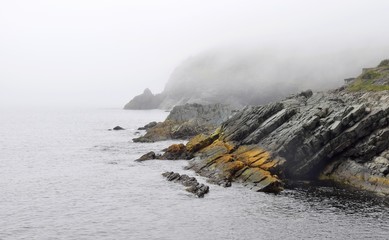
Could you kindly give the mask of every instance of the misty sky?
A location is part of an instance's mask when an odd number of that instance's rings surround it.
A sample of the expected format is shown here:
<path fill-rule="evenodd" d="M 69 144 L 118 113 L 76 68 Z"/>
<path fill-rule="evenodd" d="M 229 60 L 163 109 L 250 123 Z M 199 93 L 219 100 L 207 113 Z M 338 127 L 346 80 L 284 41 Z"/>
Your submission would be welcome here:
<path fill-rule="evenodd" d="M 209 49 L 236 46 L 254 47 L 265 46 L 288 48 L 301 47 L 310 51 L 325 52 L 328 48 L 341 50 L 353 46 L 367 49 L 373 46 L 386 46 L 389 42 L 389 32 L 387 26 L 389 22 L 389 1 L 346 1 L 312 1 L 306 0 L 260 1 L 200 0 L 190 1 L 180 0 L 140 1 L 122 0 L 47 0 L 43 1 L 27 0 L 0 0 L 0 106 L 24 106 L 55 105 L 110 107 L 121 107 L 132 97 L 140 93 L 148 86 L 153 92 L 161 92 L 171 73 L 178 64 L 187 58 Z"/>

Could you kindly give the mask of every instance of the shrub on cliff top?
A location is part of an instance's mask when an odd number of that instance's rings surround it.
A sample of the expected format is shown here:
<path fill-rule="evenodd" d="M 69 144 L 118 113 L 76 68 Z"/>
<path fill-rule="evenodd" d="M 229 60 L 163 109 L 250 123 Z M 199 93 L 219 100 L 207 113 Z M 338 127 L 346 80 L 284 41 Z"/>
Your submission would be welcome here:
<path fill-rule="evenodd" d="M 381 74 L 380 73 L 373 70 L 368 70 L 370 71 L 367 71 L 361 75 L 361 79 L 370 80 L 375 79 L 379 77 L 380 77 Z"/>
<path fill-rule="evenodd" d="M 386 59 L 382 61 L 381 62 L 378 66 L 379 67 L 389 67 L 389 59 Z"/>

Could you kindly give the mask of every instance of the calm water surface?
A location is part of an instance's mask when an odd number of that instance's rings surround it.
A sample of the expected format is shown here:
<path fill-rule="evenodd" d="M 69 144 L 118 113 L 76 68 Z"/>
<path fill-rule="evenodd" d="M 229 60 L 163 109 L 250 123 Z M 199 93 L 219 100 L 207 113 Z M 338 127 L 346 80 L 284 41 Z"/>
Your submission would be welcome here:
<path fill-rule="evenodd" d="M 227 189 L 212 185 L 209 194 L 203 199 L 196 198 L 184 191 L 181 185 L 168 182 L 161 177 L 163 171 L 176 171 L 194 176 L 193 172 L 181 169 L 186 165 L 186 161 L 152 161 L 137 163 L 133 161 L 144 153 L 153 150 L 160 150 L 170 145 L 171 141 L 150 144 L 132 143 L 131 139 L 137 136 L 137 128 L 153 120 L 162 121 L 168 114 L 162 111 L 125 111 L 118 109 L 0 109 L 0 239 L 200 239 L 389 239 L 389 207 L 386 199 L 371 197 L 358 193 L 326 187 L 316 189 L 304 188 L 286 191 L 279 195 L 256 193 L 236 184 Z M 126 131 L 106 131 L 117 125 L 125 127 Z"/>

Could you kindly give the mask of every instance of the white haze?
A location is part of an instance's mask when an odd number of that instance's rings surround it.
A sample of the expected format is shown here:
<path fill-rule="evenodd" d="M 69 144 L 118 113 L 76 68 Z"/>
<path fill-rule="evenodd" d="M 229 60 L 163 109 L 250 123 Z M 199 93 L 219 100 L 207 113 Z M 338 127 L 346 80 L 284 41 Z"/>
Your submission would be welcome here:
<path fill-rule="evenodd" d="M 358 72 L 363 65 L 377 64 L 381 58 L 389 57 L 389 32 L 386 27 L 389 20 L 389 1 L 372 0 L 368 1 L 304 1 L 300 0 L 264 1 L 198 0 L 194 1 L 176 0 L 153 1 L 107 0 L 47 0 L 43 1 L 25 0 L 0 0 L 0 106 L 73 106 L 120 107 L 132 97 L 142 92 L 147 86 L 154 92 L 161 92 L 171 73 L 184 60 L 207 50 L 236 48 L 255 49 L 261 48 L 272 49 L 292 55 L 296 49 L 318 58 L 323 55 L 334 54 L 336 63 L 347 64 L 347 72 L 353 73 Z M 355 62 L 350 60 L 350 55 L 355 56 Z M 347 60 L 341 61 L 345 55 Z M 310 63 L 308 67 L 317 65 Z"/>

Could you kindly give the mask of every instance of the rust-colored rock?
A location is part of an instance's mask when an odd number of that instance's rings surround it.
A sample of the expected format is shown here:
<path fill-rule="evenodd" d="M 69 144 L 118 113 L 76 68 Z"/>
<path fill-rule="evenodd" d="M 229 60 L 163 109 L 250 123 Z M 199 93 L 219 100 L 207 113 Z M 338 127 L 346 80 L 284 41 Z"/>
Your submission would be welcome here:
<path fill-rule="evenodd" d="M 210 144 L 199 150 L 194 154 L 199 157 L 192 160 L 190 164 L 191 168 L 201 175 L 211 178 L 211 181 L 217 183 L 223 183 L 226 181 L 236 181 L 241 182 L 246 185 L 251 189 L 255 191 L 273 192 L 277 193 L 283 190 L 283 183 L 276 175 L 272 174 L 272 170 L 277 171 L 277 165 L 283 161 L 271 158 L 271 153 L 255 145 L 235 147 L 232 142 L 226 142 L 220 139 L 216 139 Z M 202 135 L 201 141 L 205 142 L 206 140 Z"/>
<path fill-rule="evenodd" d="M 320 176 L 320 179 L 325 180 L 331 180 L 339 183 L 345 185 L 351 186 L 359 189 L 371 191 L 376 193 L 380 195 L 389 195 L 389 175 L 383 171 L 378 174 L 374 174 L 374 172 L 368 164 L 362 164 L 349 160 L 338 160 L 327 166 L 324 170 Z M 388 167 L 388 163 L 386 163 L 386 167 Z M 389 162 L 389 160 L 386 161 Z"/>

